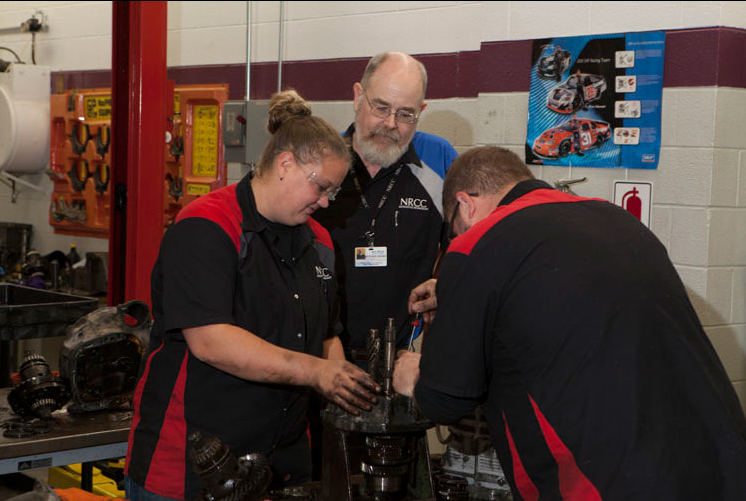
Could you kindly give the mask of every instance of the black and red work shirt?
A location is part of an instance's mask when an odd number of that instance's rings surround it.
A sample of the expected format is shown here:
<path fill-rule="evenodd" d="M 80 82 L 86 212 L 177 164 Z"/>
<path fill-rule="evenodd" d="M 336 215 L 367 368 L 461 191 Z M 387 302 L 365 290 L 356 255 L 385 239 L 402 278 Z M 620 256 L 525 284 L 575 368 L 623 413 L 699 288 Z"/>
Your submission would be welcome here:
<path fill-rule="evenodd" d="M 248 175 L 242 181 L 199 198 L 181 211 L 176 223 L 166 232 L 152 276 L 154 324 L 151 334 L 151 351 L 135 394 L 135 413 L 130 433 L 126 474 L 145 489 L 167 497 L 193 499 L 199 489 L 197 477 L 188 459 L 187 438 L 193 431 L 220 438 L 236 456 L 258 452 L 269 457 L 271 463 L 284 449 L 305 439 L 305 415 L 310 389 L 303 387 L 251 382 L 231 375 L 197 359 L 188 348 L 181 329 L 221 323 L 237 325 L 275 345 L 321 357 L 323 342 L 331 333 L 329 326 L 335 294 L 333 277 L 334 253 L 328 232 L 310 218 L 307 224 L 291 227 L 271 223 L 258 214 Z M 310 471 L 310 464 L 298 466 Z"/>
<path fill-rule="evenodd" d="M 653 233 L 627 212 L 607 201 L 579 198 L 552 189 L 540 180 L 519 182 L 494 212 L 451 243 L 443 263 L 437 285 L 438 313 L 424 343 L 415 395 L 426 416 L 438 422 L 456 419 L 448 409 L 464 407 L 464 402 L 483 403 L 492 439 L 517 500 L 671 500 L 695 499 L 746 500 L 746 422 L 734 390 L 690 303 L 687 293 L 664 249 Z"/>

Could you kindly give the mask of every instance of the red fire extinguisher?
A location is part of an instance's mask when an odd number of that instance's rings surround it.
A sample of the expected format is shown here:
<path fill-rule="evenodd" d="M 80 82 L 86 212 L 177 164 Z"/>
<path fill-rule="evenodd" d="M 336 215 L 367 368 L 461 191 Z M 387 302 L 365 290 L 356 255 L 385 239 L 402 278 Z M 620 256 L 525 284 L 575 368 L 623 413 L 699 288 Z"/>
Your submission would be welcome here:
<path fill-rule="evenodd" d="M 633 189 L 624 194 L 622 198 L 622 207 L 632 214 L 639 220 L 641 220 L 642 210 L 642 201 L 637 195 L 639 192 L 635 186 Z"/>

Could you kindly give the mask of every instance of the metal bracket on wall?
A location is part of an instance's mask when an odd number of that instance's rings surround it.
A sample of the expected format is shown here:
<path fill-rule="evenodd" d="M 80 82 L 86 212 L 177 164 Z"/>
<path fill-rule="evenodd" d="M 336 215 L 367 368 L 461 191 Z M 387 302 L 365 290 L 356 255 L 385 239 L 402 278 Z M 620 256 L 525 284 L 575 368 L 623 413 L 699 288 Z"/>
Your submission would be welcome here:
<path fill-rule="evenodd" d="M 19 194 L 16 184 L 17 183 L 27 186 L 42 193 L 46 193 L 44 189 L 28 181 L 24 180 L 5 171 L 1 171 L 0 175 L 8 179 L 6 180 L 0 179 L 3 183 L 10 187 L 12 191 L 11 198 L 12 203 L 15 203 Z"/>

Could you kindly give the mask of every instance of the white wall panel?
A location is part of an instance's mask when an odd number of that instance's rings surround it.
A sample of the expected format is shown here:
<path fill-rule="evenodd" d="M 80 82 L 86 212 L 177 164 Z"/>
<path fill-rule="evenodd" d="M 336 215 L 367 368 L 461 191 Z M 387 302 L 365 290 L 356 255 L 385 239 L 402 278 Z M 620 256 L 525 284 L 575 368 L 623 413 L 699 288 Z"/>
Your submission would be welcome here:
<path fill-rule="evenodd" d="M 738 188 L 738 207 L 746 207 L 746 151 L 739 151 L 739 165 Z"/>
<path fill-rule="evenodd" d="M 709 227 L 709 211 L 705 208 L 688 208 L 682 207 L 672 209 L 672 219 L 669 255 L 672 261 L 677 264 L 696 266 L 704 266 L 708 264 L 707 258 Z"/>
<path fill-rule="evenodd" d="M 477 99 L 455 99 L 451 100 L 438 100 L 428 101 L 428 105 L 419 121 L 419 129 L 443 137 L 453 144 L 458 145 L 474 145 L 476 136 L 475 125 L 477 113 Z"/>
<path fill-rule="evenodd" d="M 56 40 L 47 40 L 37 36 L 37 63 L 41 65 L 49 65 L 53 71 L 66 71 L 110 69 L 112 52 L 111 35 L 102 37 L 79 37 Z"/>
<path fill-rule="evenodd" d="M 591 33 L 591 2 L 560 2 L 543 1 L 539 2 L 510 2 L 510 16 L 509 39 L 516 40 L 565 36 L 585 35 Z"/>
<path fill-rule="evenodd" d="M 718 92 L 715 88 L 682 88 L 675 91 L 678 97 L 678 105 L 675 109 L 674 121 L 675 133 L 675 145 L 685 147 L 712 147 L 715 139 L 715 123 L 714 119 L 716 103 L 719 99 Z"/>
<path fill-rule="evenodd" d="M 708 327 L 706 331 L 724 366 L 731 380 L 742 380 L 746 379 L 746 325 L 736 325 L 717 327 Z"/>
<path fill-rule="evenodd" d="M 484 145 L 503 145 L 505 142 L 505 116 L 506 98 L 505 94 L 480 94 L 478 98 L 477 111 L 477 117 L 475 127 L 475 144 Z"/>
<path fill-rule="evenodd" d="M 746 2 L 740 1 L 725 1 L 723 2 L 718 2 L 722 4 L 722 12 L 720 21 L 720 25 L 746 29 Z M 695 24 L 692 26 L 699 26 L 699 24 Z"/>
<path fill-rule="evenodd" d="M 746 149 L 746 89 L 719 88 L 717 94 L 717 103 L 715 129 L 715 143 L 716 147 L 720 147 Z M 741 57 L 746 57 L 743 53 Z"/>
<path fill-rule="evenodd" d="M 289 21 L 286 26 L 287 39 L 285 56 L 286 60 L 296 60 L 371 56 L 379 52 L 390 50 L 398 50 L 414 54 L 423 53 L 455 52 L 465 50 L 478 50 L 480 46 L 479 30 L 461 28 L 475 24 L 481 9 L 478 4 L 466 4 L 455 7 L 373 14 L 340 18 L 323 18 L 299 21 Z"/>
<path fill-rule="evenodd" d="M 506 125 L 505 136 L 506 143 L 516 145 L 521 145 L 525 144 L 527 131 L 527 122 L 529 93 L 512 93 L 506 96 L 506 108 L 505 121 Z"/>
<path fill-rule="evenodd" d="M 246 36 L 245 25 L 216 28 L 207 28 L 187 30 L 173 30 L 168 32 L 167 66 L 190 66 L 210 64 L 233 64 L 246 62 Z M 275 56 L 272 60 L 276 60 L 277 49 L 275 45 Z"/>
<path fill-rule="evenodd" d="M 70 5 L 64 7 L 52 6 L 42 9 L 47 18 L 49 28 L 47 32 L 43 32 L 37 35 L 37 40 L 49 41 L 57 39 L 98 36 L 106 36 L 111 37 L 112 29 L 112 2 L 91 2 Z M 27 38 L 31 36 L 26 33 Z"/>
<path fill-rule="evenodd" d="M 662 93 L 661 110 L 661 146 L 673 146 L 677 145 L 676 130 L 676 121 L 678 113 L 678 91 L 675 89 L 664 89 Z"/>
<path fill-rule="evenodd" d="M 246 20 L 246 12 L 247 2 L 237 1 L 218 2 L 194 1 L 168 1 L 168 29 L 185 29 L 211 27 L 224 27 L 242 25 L 245 30 Z"/>
<path fill-rule="evenodd" d="M 706 300 L 711 307 L 709 311 L 710 315 L 703 320 L 703 324 L 710 325 L 721 325 L 731 323 L 732 288 L 734 272 L 734 268 L 710 268 L 707 273 L 708 275 L 708 283 Z"/>
<path fill-rule="evenodd" d="M 702 148 L 681 148 L 661 147 L 660 160 L 657 170 L 631 170 L 630 176 L 642 181 L 652 181 L 654 185 L 654 191 L 655 203 L 677 205 L 704 206 L 709 205 L 713 157 L 713 150 Z"/>
<path fill-rule="evenodd" d="M 746 267 L 742 266 L 734 269 L 733 280 L 732 319 L 731 318 L 732 323 L 737 324 L 746 323 Z"/>
<path fill-rule="evenodd" d="M 727 206 L 734 207 L 738 205 L 739 175 L 739 151 L 730 149 L 716 149 L 714 153 L 711 198 L 711 204 L 714 206 Z"/>
<path fill-rule="evenodd" d="M 738 3 L 736 2 L 700 1 L 683 1 L 682 5 L 681 22 L 682 26 L 718 26 L 723 25 L 722 19 L 723 3 Z"/>
<path fill-rule="evenodd" d="M 666 248 L 670 252 L 670 245 L 672 222 L 672 208 L 667 206 L 659 206 L 654 203 L 653 205 L 651 219 L 651 230 Z"/>
<path fill-rule="evenodd" d="M 353 1 L 331 2 L 285 1 L 284 18 L 289 21 L 325 18 L 338 18 L 365 14 L 390 13 L 395 13 L 400 10 L 399 2 L 391 1 Z M 446 6 L 455 7 L 458 2 L 416 2 L 423 8 L 441 7 Z M 431 5 L 433 4 L 446 4 L 444 5 Z"/>
<path fill-rule="evenodd" d="M 482 3 L 480 16 L 481 22 L 481 41 L 501 41 L 510 39 L 510 27 L 511 23 L 510 14 L 511 2 L 505 1 L 488 1 Z"/>
<path fill-rule="evenodd" d="M 713 208 L 710 212 L 710 226 L 708 260 L 708 266 L 735 266 L 741 264 L 746 264 L 746 243 L 744 235 L 746 235 L 746 209 L 724 208 Z"/>
<path fill-rule="evenodd" d="M 636 1 L 614 2 L 603 2 L 593 1 L 590 6 L 591 16 L 590 30 L 594 33 L 610 33 L 634 31 L 643 31 L 682 28 L 682 2 L 652 2 Z"/>

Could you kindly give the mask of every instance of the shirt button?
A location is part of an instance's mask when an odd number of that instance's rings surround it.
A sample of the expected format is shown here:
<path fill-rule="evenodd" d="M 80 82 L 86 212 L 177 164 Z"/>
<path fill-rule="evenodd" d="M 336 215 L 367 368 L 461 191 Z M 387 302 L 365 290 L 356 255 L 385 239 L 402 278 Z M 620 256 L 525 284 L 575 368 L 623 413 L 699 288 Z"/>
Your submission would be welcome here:
<path fill-rule="evenodd" d="M 297 337 L 300 338 L 302 338 L 302 333 L 298 332 L 300 333 L 297 333 Z"/>
<path fill-rule="evenodd" d="M 299 294 L 295 293 L 297 294 L 294 294 L 294 298 L 297 299 L 299 299 Z"/>

